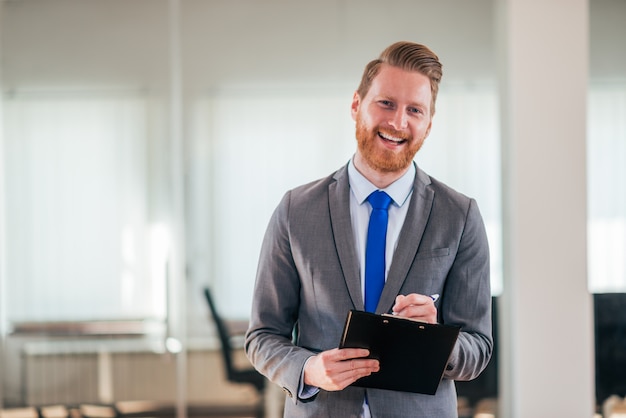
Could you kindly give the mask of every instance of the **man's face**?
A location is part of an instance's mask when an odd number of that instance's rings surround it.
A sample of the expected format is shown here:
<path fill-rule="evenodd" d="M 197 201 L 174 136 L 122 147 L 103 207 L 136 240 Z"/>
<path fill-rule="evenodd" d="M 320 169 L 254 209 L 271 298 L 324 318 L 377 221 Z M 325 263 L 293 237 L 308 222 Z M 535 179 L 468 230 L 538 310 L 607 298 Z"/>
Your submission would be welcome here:
<path fill-rule="evenodd" d="M 374 79 L 366 96 L 362 98 L 355 92 L 352 104 L 352 116 L 356 123 L 356 137 L 358 145 L 357 151 L 371 168 L 381 173 L 392 173 L 404 171 L 411 163 L 414 156 L 421 147 L 430 130 L 432 121 L 431 108 L 432 93 L 429 78 L 419 73 L 406 71 L 383 63 L 378 75 Z"/>

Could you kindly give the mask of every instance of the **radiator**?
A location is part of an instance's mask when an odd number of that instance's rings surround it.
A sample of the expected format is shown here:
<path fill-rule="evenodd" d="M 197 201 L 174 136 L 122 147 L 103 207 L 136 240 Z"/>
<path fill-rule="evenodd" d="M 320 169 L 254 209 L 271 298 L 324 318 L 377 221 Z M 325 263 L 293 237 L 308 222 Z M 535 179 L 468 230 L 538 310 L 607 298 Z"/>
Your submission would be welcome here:
<path fill-rule="evenodd" d="M 171 403 L 176 402 L 176 358 L 153 344 L 113 340 L 104 342 L 100 341 L 38 342 L 25 345 L 22 351 L 21 366 L 21 386 L 23 402 L 27 405 L 76 405 L 86 403 L 109 403 L 128 400 L 146 400 Z M 231 384 L 226 381 L 220 351 L 211 348 L 187 350 L 187 399 L 189 403 L 224 405 L 233 404 L 245 405 L 256 401 L 256 392 L 250 387 Z M 247 361 L 241 351 L 236 354 L 240 362 Z"/>

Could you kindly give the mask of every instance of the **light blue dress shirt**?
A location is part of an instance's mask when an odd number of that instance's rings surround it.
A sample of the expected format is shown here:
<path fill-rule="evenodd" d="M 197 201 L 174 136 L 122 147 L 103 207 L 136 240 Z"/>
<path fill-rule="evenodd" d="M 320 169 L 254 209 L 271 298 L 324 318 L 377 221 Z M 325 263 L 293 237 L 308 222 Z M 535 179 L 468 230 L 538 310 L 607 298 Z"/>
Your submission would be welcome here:
<path fill-rule="evenodd" d="M 356 168 L 351 160 L 348 167 L 349 182 L 351 191 L 350 200 L 351 219 L 357 253 L 359 260 L 362 293 L 364 297 L 365 282 L 364 278 L 365 266 L 365 253 L 367 237 L 367 232 L 371 210 L 371 206 L 366 200 L 371 193 L 379 189 L 363 176 Z M 393 201 L 389 208 L 389 212 L 386 242 L 386 254 L 385 281 L 390 267 L 395 249 L 398 244 L 399 234 L 408 212 L 408 202 L 413 190 L 413 186 L 416 173 L 414 162 L 405 174 L 400 178 L 383 190 L 391 197 Z"/>

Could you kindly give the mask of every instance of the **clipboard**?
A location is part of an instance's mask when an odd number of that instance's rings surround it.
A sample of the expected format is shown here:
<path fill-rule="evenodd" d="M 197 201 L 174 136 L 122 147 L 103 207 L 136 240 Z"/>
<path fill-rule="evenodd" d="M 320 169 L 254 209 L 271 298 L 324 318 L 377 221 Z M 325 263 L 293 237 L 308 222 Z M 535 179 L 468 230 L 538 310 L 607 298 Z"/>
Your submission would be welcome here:
<path fill-rule="evenodd" d="M 352 309 L 347 316 L 339 348 L 365 348 L 370 350 L 370 358 L 377 358 L 380 363 L 380 370 L 356 381 L 351 385 L 356 386 L 434 395 L 436 392 L 459 334 L 460 327 L 440 324 L 430 324 L 388 315 L 381 315 Z"/>

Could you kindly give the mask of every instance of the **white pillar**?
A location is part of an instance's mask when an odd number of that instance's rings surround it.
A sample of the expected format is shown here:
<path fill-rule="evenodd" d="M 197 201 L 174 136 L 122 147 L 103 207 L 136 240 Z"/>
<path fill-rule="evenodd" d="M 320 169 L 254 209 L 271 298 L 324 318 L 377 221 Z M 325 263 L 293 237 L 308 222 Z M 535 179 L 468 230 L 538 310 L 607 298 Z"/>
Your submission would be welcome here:
<path fill-rule="evenodd" d="M 587 418 L 592 416 L 595 409 L 592 300 L 587 288 L 586 258 L 586 103 L 589 58 L 588 0 L 497 0 L 497 32 L 501 87 L 503 157 L 504 290 L 500 305 L 500 416 L 510 418 L 554 417 Z"/>

